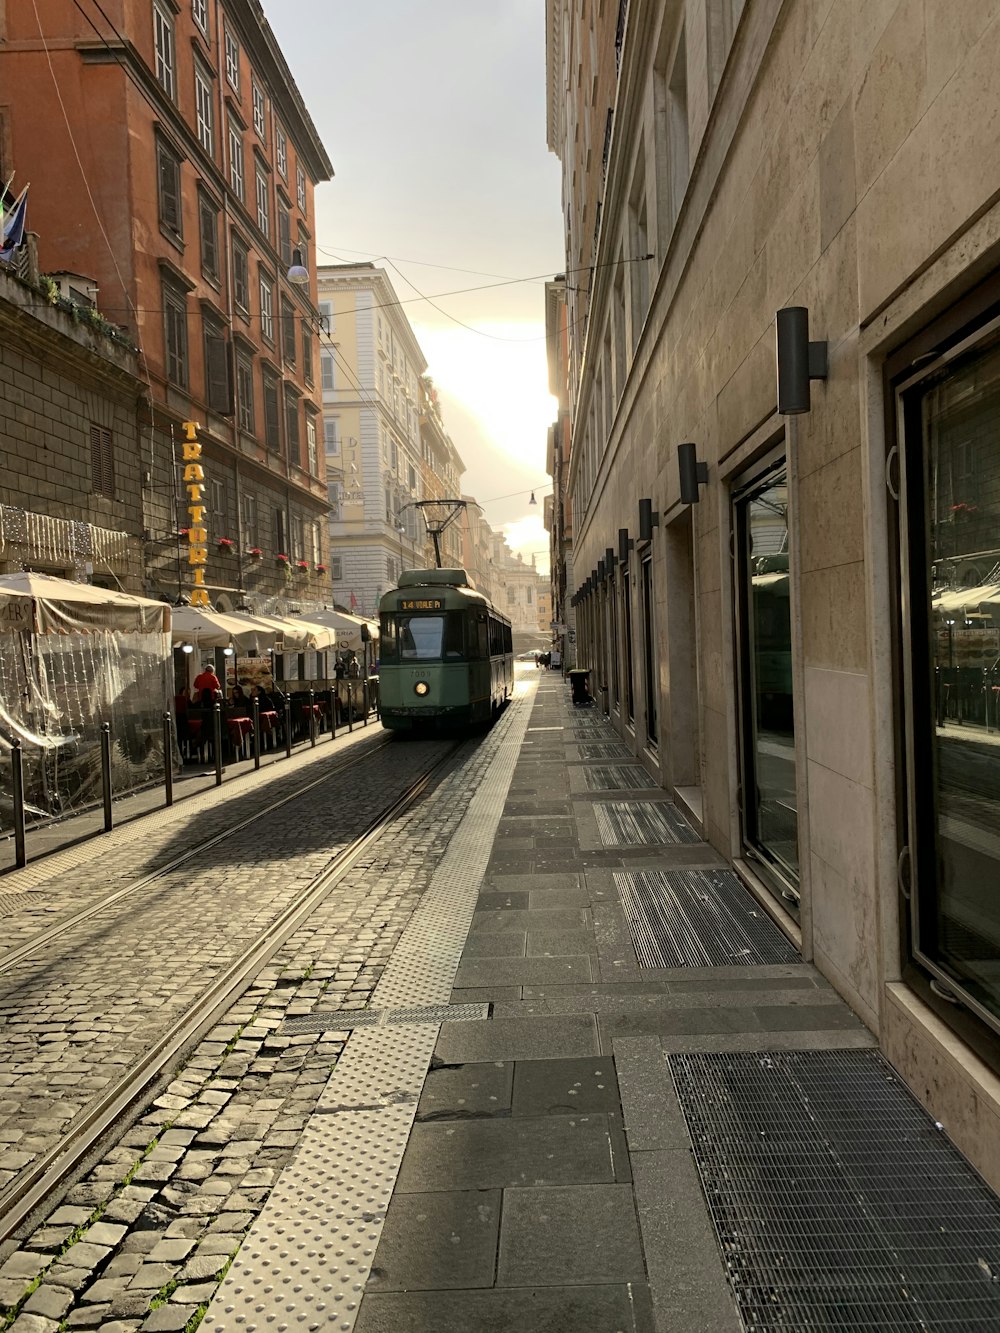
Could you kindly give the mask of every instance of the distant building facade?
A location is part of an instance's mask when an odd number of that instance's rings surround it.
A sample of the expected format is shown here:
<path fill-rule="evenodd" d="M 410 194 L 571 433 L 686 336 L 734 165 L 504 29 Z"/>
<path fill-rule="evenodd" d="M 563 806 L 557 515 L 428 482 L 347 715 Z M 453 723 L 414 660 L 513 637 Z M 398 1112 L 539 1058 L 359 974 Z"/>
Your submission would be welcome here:
<path fill-rule="evenodd" d="M 556 420 L 548 430 L 546 468 L 552 479 L 552 493 L 545 497 L 543 516 L 550 540 L 551 618 L 558 627 L 556 633 L 564 660 L 571 665 L 575 662 L 576 614 L 574 599 L 573 532 L 573 507 L 569 484 L 571 453 L 571 412 L 568 320 L 566 282 L 562 278 L 546 283 L 546 338 L 549 391 L 558 403 Z"/>
<path fill-rule="evenodd" d="M 39 232 L 42 270 L 69 270 L 80 278 L 75 289 L 138 343 L 145 402 L 136 483 L 142 498 L 147 590 L 173 598 L 177 593 L 177 533 L 190 524 L 178 463 L 181 422 L 200 421 L 204 483 L 201 526 L 206 534 L 205 584 L 210 604 L 225 609 L 247 602 L 258 609 L 319 598 L 325 577 L 327 494 L 318 434 L 313 190 L 333 169 L 256 0 L 204 0 L 184 6 L 153 0 L 117 7 L 115 30 L 62 3 L 40 0 L 41 37 L 31 5 L 0 9 L 0 137 L 19 180 L 30 179 L 29 224 Z M 286 276 L 297 251 L 307 278 L 304 287 Z"/>
<path fill-rule="evenodd" d="M 419 381 L 419 405 L 422 491 L 424 500 L 447 499 L 461 499 L 461 479 L 465 465 L 445 429 L 438 394 L 430 378 L 424 375 Z M 440 534 L 438 541 L 442 568 L 462 567 L 461 513 L 443 506 L 439 509 L 428 507 L 424 519 L 436 524 L 447 521 L 447 525 Z M 428 530 L 424 543 L 424 564 L 432 568 L 436 562 L 434 542 Z"/>
<path fill-rule="evenodd" d="M 395 585 L 402 569 L 425 565 L 425 528 L 419 513 L 410 502 L 424 498 L 420 398 L 420 382 L 427 364 L 385 271 L 367 264 L 321 266 L 318 271 L 318 299 L 324 327 L 319 353 L 322 400 L 322 426 L 328 483 L 331 562 L 330 592 L 335 603 L 371 616 L 376 613 L 380 595 Z"/>

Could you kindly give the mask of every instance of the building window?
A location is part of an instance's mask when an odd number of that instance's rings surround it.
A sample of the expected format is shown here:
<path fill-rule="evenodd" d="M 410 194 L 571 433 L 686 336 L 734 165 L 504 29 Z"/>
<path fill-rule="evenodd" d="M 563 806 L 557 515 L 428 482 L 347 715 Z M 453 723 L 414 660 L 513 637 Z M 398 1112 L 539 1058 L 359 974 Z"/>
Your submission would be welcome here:
<path fill-rule="evenodd" d="M 282 297 L 281 302 L 282 337 L 282 353 L 284 362 L 293 368 L 296 363 L 296 339 L 295 322 L 296 318 L 293 308 L 288 300 Z"/>
<path fill-rule="evenodd" d="M 287 146 L 286 134 L 280 125 L 275 124 L 275 164 L 282 177 L 287 181 L 288 177 Z"/>
<path fill-rule="evenodd" d="M 252 116 L 254 129 L 259 138 L 266 143 L 266 113 L 264 92 L 254 79 L 252 86 Z"/>
<path fill-rule="evenodd" d="M 278 383 L 277 378 L 270 372 L 262 368 L 262 381 L 266 447 L 273 452 L 280 452 L 281 445 L 280 432 Z"/>
<path fill-rule="evenodd" d="M 280 259 L 284 269 L 290 267 L 292 255 L 291 238 L 290 213 L 279 194 L 277 204 L 278 246 Z"/>
<path fill-rule="evenodd" d="M 240 90 L 240 49 L 237 41 L 228 30 L 225 35 L 225 54 L 227 79 L 237 94 Z"/>
<path fill-rule="evenodd" d="M 258 166 L 256 173 L 256 198 L 257 220 L 258 226 L 265 238 L 269 237 L 270 231 L 269 188 L 266 176 Z"/>
<path fill-rule="evenodd" d="M 301 165 L 297 165 L 296 170 L 296 185 L 297 199 L 300 210 L 305 214 L 307 205 L 306 186 L 306 178 L 304 170 Z"/>
<path fill-rule="evenodd" d="M 242 540 L 245 547 L 254 548 L 259 545 L 259 530 L 257 497 L 251 494 L 244 493 L 241 498 Z"/>
<path fill-rule="evenodd" d="M 274 337 L 273 285 L 261 272 L 259 279 L 259 292 L 261 336 L 268 342 L 273 345 Z"/>
<path fill-rule="evenodd" d="M 314 564 L 318 564 L 321 560 L 322 549 L 321 544 L 321 535 L 320 524 L 316 521 L 310 522 L 310 533 L 311 559 Z"/>
<path fill-rule="evenodd" d="M 195 68 L 196 118 L 197 135 L 200 143 L 209 155 L 214 155 L 214 115 L 211 78 L 197 62 Z"/>
<path fill-rule="evenodd" d="M 417 483 L 416 471 L 413 465 L 408 465 L 408 483 L 410 491 L 415 492 Z"/>
<path fill-rule="evenodd" d="M 310 475 L 314 476 L 318 474 L 317 438 L 314 414 L 307 412 L 306 419 L 307 468 Z"/>
<path fill-rule="evenodd" d="M 211 514 L 214 521 L 213 525 L 219 533 L 224 532 L 227 519 L 225 497 L 225 483 L 220 479 L 212 479 L 210 485 L 210 502 Z"/>
<path fill-rule="evenodd" d="M 113 499 L 115 492 L 113 443 L 112 431 L 91 423 L 90 430 L 91 458 L 91 492 Z"/>
<path fill-rule="evenodd" d="M 222 323 L 207 313 L 203 319 L 205 398 L 210 410 L 222 416 L 232 415 L 233 407 L 229 355 L 229 348 Z"/>
<path fill-rule="evenodd" d="M 248 249 L 234 233 L 232 240 L 233 292 L 235 305 L 243 312 L 248 315 L 250 310 L 250 294 Z"/>
<path fill-rule="evenodd" d="M 179 158 L 164 142 L 157 140 L 158 187 L 159 219 L 161 224 L 176 240 L 182 237 L 181 176 L 181 166 Z"/>
<path fill-rule="evenodd" d="M 307 386 L 312 387 L 314 383 L 312 348 L 312 337 L 303 326 L 301 338 L 302 348 L 302 363 L 304 380 Z"/>
<path fill-rule="evenodd" d="M 330 567 L 331 577 L 333 581 L 341 581 L 343 578 L 343 558 L 340 556 L 331 556 Z"/>
<path fill-rule="evenodd" d="M 330 334 L 333 332 L 335 325 L 335 315 L 334 302 L 327 300 L 319 302 L 318 307 L 320 315 L 323 332 Z"/>
<path fill-rule="evenodd" d="M 285 428 L 287 456 L 290 462 L 301 467 L 299 427 L 299 401 L 298 396 L 290 387 L 286 386 L 285 393 Z"/>
<path fill-rule="evenodd" d="M 335 391 L 336 386 L 335 377 L 335 360 L 333 351 L 323 347 L 320 354 L 321 372 L 321 388 L 324 393 Z"/>
<path fill-rule="evenodd" d="M 241 201 L 245 201 L 245 185 L 244 152 L 241 132 L 234 120 L 230 119 L 228 127 L 228 135 L 230 166 L 230 183 L 237 196 Z"/>
<path fill-rule="evenodd" d="M 284 510 L 276 507 L 273 511 L 273 522 L 276 553 L 287 553 L 286 528 L 286 518 Z"/>
<path fill-rule="evenodd" d="M 238 419 L 240 430 L 250 434 L 254 434 L 254 396 L 252 364 L 248 356 L 238 354 L 236 360 L 236 371 L 238 402 Z"/>
<path fill-rule="evenodd" d="M 164 315 L 165 354 L 167 378 L 170 382 L 183 388 L 188 388 L 188 344 L 186 296 L 182 291 L 165 281 L 162 288 L 162 300 Z"/>
<path fill-rule="evenodd" d="M 218 213 L 212 201 L 207 196 L 199 194 L 199 225 L 201 252 L 201 274 L 216 284 L 219 279 L 218 248 Z"/>
<path fill-rule="evenodd" d="M 340 419 L 335 416 L 325 415 L 323 419 L 325 454 L 329 456 L 339 455 L 341 450 L 340 429 Z"/>
<path fill-rule="evenodd" d="M 204 36 L 208 37 L 209 31 L 208 0 L 192 0 L 191 11 L 192 9 L 192 16 L 196 25 Z"/>
<path fill-rule="evenodd" d="M 305 519 L 300 516 L 295 516 L 292 520 L 293 552 L 293 558 L 301 560 L 306 558 L 305 528 Z"/>
<path fill-rule="evenodd" d="M 155 67 L 157 81 L 172 101 L 175 97 L 175 40 L 173 19 L 161 5 L 154 3 L 153 9 L 154 31 Z"/>

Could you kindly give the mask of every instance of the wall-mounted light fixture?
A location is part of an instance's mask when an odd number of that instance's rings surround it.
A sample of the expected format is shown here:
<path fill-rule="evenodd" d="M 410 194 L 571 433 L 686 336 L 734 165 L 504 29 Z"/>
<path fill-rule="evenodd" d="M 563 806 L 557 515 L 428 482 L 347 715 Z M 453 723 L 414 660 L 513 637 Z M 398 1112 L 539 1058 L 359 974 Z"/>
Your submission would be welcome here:
<path fill-rule="evenodd" d="M 194 652 L 194 644 L 187 642 L 181 643 L 181 651 L 188 656 Z"/>
<path fill-rule="evenodd" d="M 678 445 L 677 453 L 679 472 L 681 502 L 689 505 L 699 502 L 699 485 L 708 483 L 708 464 L 698 461 L 695 443 L 686 442 Z"/>
<path fill-rule="evenodd" d="M 777 396 L 779 414 L 786 415 L 802 414 L 811 410 L 810 380 L 828 378 L 828 345 L 826 341 L 809 342 L 808 308 L 796 306 L 777 310 L 776 323 Z"/>
<path fill-rule="evenodd" d="M 620 564 L 625 564 L 628 560 L 628 556 L 634 544 L 629 537 L 628 528 L 620 528 L 618 531 L 618 560 Z"/>
<path fill-rule="evenodd" d="M 644 498 L 639 500 L 639 541 L 651 541 L 653 528 L 659 526 L 660 514 L 652 510 L 652 499 Z"/>

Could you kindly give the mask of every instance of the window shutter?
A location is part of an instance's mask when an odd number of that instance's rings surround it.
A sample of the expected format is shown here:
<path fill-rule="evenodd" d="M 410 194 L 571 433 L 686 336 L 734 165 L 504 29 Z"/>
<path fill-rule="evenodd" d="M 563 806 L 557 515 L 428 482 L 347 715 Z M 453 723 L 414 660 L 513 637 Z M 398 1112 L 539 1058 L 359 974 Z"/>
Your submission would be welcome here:
<path fill-rule="evenodd" d="M 265 379 L 264 388 L 265 433 L 267 447 L 276 451 L 280 449 L 280 431 L 278 397 L 277 386 L 273 380 Z"/>
<path fill-rule="evenodd" d="M 92 475 L 92 492 L 114 498 L 114 477 L 112 431 L 93 424 L 90 427 Z"/>
<path fill-rule="evenodd" d="M 217 334 L 206 333 L 205 339 L 206 361 L 206 395 L 209 408 L 220 416 L 233 416 L 234 408 L 230 347 L 225 338 Z"/>
<path fill-rule="evenodd" d="M 179 166 L 165 149 L 161 149 L 159 156 L 161 201 L 161 218 L 166 226 L 179 234 L 181 229 L 179 187 Z"/>

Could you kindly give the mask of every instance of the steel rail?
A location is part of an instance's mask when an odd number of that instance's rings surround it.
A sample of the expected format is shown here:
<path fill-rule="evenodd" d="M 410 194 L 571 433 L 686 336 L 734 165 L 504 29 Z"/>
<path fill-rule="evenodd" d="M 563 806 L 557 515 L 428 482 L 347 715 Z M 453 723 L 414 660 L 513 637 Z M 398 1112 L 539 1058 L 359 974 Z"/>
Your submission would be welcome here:
<path fill-rule="evenodd" d="M 80 924 L 201 855 L 207 850 L 259 822 L 260 818 L 286 805 L 342 773 L 346 769 L 366 760 L 393 742 L 391 737 L 377 739 L 359 755 L 351 752 L 340 762 L 326 769 L 321 777 L 315 778 L 249 816 L 196 844 L 155 870 L 46 929 L 0 958 L 0 977 L 34 953 Z"/>
<path fill-rule="evenodd" d="M 0 1195 L 0 1244 L 11 1238 L 26 1219 L 65 1181 L 120 1116 L 143 1095 L 158 1078 L 203 1037 L 251 983 L 259 970 L 271 959 L 319 905 L 361 855 L 400 814 L 418 801 L 439 771 L 453 764 L 465 741 L 458 741 L 369 825 L 363 833 L 314 878 L 298 900 L 283 911 L 233 963 L 208 987 L 199 1000 L 154 1043 L 133 1066 L 131 1071 L 103 1093 L 73 1122 L 63 1140 L 23 1171 Z"/>

